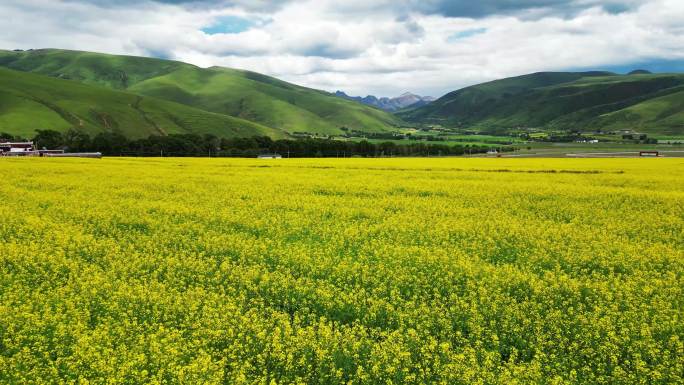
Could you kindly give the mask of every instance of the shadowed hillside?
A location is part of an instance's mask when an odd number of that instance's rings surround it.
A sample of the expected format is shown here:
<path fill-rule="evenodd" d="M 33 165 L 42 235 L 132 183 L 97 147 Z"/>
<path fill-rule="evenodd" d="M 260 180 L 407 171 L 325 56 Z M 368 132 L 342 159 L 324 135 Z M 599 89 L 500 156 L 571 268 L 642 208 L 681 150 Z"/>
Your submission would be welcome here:
<path fill-rule="evenodd" d="M 563 130 L 582 129 L 632 129 L 650 133 L 671 134 L 684 134 L 684 74 L 647 74 L 619 75 L 603 72 L 586 72 L 582 73 L 539 73 L 489 82 L 455 91 L 426 106 L 400 113 L 404 119 L 414 122 L 440 124 L 447 126 L 474 127 L 483 130 L 495 132 L 521 127 L 526 128 L 546 128 Z"/>

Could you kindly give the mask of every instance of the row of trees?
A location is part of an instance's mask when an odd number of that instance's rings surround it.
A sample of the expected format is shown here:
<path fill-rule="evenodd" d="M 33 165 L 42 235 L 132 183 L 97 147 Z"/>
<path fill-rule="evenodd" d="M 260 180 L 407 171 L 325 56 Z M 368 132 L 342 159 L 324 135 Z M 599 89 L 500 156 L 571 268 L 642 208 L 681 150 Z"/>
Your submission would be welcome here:
<path fill-rule="evenodd" d="M 130 140 L 118 133 L 100 133 L 92 138 L 85 133 L 73 130 L 62 133 L 52 130 L 39 130 L 33 139 L 38 148 L 55 149 L 63 149 L 72 152 L 97 151 L 109 156 L 206 156 L 253 157 L 265 153 L 277 153 L 285 157 L 350 157 L 354 156 L 371 157 L 394 156 L 442 156 L 484 153 L 492 149 L 486 146 L 429 144 L 423 143 L 399 144 L 388 142 L 374 143 L 364 140 L 359 142 L 308 138 L 274 140 L 265 136 L 258 136 L 246 138 L 220 138 L 214 135 L 176 134 L 165 136 L 152 136 L 142 139 Z M 0 138 L 11 139 L 19 139 L 6 134 L 0 134 Z M 499 151 L 513 151 L 511 147 L 501 147 Z"/>

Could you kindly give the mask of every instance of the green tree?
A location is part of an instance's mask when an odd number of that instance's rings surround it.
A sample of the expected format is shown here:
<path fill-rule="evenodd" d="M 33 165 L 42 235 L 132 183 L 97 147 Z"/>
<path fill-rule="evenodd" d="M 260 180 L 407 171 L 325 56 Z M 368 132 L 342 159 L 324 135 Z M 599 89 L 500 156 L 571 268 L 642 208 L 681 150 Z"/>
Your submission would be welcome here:
<path fill-rule="evenodd" d="M 85 133 L 79 131 L 75 129 L 70 129 L 63 134 L 64 140 L 64 146 L 70 151 L 76 152 L 89 150 L 91 148 L 92 144 L 90 137 Z"/>
<path fill-rule="evenodd" d="M 53 130 L 36 130 L 37 134 L 34 136 L 33 140 L 37 148 L 42 149 L 61 149 L 64 145 L 64 136 L 60 132 Z"/>
<path fill-rule="evenodd" d="M 120 155 L 129 148 L 129 142 L 125 136 L 119 133 L 104 132 L 98 134 L 92 139 L 91 148 L 93 150 L 101 152 L 108 155 Z"/>

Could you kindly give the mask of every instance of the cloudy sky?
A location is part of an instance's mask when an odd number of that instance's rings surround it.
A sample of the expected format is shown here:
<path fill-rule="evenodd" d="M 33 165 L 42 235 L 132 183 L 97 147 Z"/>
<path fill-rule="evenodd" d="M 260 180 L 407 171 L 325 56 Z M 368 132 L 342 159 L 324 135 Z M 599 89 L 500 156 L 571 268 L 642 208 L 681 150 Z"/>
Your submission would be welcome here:
<path fill-rule="evenodd" d="M 299 84 L 329 91 L 340 89 L 354 95 L 394 96 L 407 91 L 436 96 L 461 87 L 497 78 L 539 71 L 594 69 L 625 71 L 639 67 L 660 71 L 684 71 L 684 0 L 285 0 L 0 0 L 0 49 L 61 48 L 176 59 L 205 67 L 216 65 L 253 70 Z"/>

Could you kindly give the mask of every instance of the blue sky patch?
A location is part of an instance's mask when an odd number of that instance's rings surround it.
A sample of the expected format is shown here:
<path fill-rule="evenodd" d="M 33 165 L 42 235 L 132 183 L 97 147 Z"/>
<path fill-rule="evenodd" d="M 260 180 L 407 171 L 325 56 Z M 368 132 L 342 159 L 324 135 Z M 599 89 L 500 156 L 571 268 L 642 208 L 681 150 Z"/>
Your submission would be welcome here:
<path fill-rule="evenodd" d="M 450 36 L 449 35 L 448 41 L 450 42 L 454 42 L 460 40 L 469 38 L 476 35 L 482 34 L 486 32 L 487 32 L 487 28 L 472 28 L 474 29 L 470 29 L 458 32 Z"/>
<path fill-rule="evenodd" d="M 254 21 L 237 16 L 222 16 L 215 20 L 213 24 L 207 27 L 201 29 L 201 31 L 209 35 L 222 34 L 237 34 L 248 30 L 257 24 Z"/>
<path fill-rule="evenodd" d="M 603 70 L 613 72 L 620 74 L 625 74 L 638 69 L 647 70 L 654 73 L 679 73 L 684 72 L 684 60 L 652 59 L 654 60 L 649 60 L 604 66 L 591 67 L 591 70 Z M 590 68 L 580 68 L 580 70 L 586 70 Z"/>
<path fill-rule="evenodd" d="M 168 60 L 172 60 L 174 58 L 173 57 L 172 53 L 167 50 L 159 49 L 146 49 L 146 53 L 148 56 L 160 59 Z"/>

